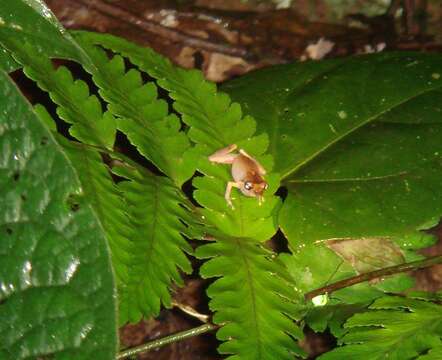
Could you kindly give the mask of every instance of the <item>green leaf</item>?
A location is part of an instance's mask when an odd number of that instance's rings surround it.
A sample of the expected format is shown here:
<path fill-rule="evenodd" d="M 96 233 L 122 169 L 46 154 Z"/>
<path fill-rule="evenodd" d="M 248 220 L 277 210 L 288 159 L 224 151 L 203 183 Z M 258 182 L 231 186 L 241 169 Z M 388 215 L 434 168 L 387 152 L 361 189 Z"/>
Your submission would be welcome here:
<path fill-rule="evenodd" d="M 425 301 L 397 297 L 387 296 L 375 301 L 370 307 L 370 311 L 357 314 L 350 318 L 345 325 L 349 332 L 343 336 L 342 341 L 345 345 L 337 348 L 319 357 L 320 360 L 339 359 L 384 359 L 388 358 L 405 360 L 414 358 L 435 346 L 440 346 L 442 334 L 442 306 Z"/>
<path fill-rule="evenodd" d="M 102 229 L 90 207 L 85 204 L 72 210 L 69 206 L 70 196 L 83 194 L 75 171 L 49 132 L 5 75 L 0 73 L 0 163 L 0 234 L 0 357 L 6 360 L 47 358 L 56 359 L 88 359 L 93 358 L 106 360 L 115 358 L 117 346 L 114 286 L 108 250 Z"/>
<path fill-rule="evenodd" d="M 125 212 L 126 204 L 121 192 L 114 183 L 110 173 L 106 166 L 103 162 L 100 154 L 96 149 L 78 142 L 72 142 L 59 135 L 55 138 L 63 148 L 77 172 L 83 188 L 82 196 L 76 196 L 71 199 L 73 206 L 77 206 L 85 203 L 91 205 L 95 212 L 106 234 L 111 251 L 113 267 L 116 275 L 119 292 L 121 292 L 121 287 L 129 281 L 128 266 L 133 247 L 131 240 L 132 231 L 131 228 L 132 224 Z"/>
<path fill-rule="evenodd" d="M 340 247 L 347 251 L 348 259 L 340 256 L 323 243 L 300 246 L 291 254 L 281 254 L 280 258 L 284 262 L 302 296 L 311 291 L 354 276 L 361 272 L 365 272 L 401 263 L 402 256 L 394 251 L 395 257 L 373 257 L 369 254 L 364 259 L 364 247 L 357 248 L 358 241 L 354 240 L 355 245 L 348 249 L 344 248 L 345 242 Z M 383 296 L 385 292 L 401 292 L 415 285 L 413 280 L 410 276 L 399 274 L 384 279 L 371 282 L 365 282 L 341 289 L 330 294 L 330 305 L 366 304 L 377 298 Z M 383 249 L 373 245 L 372 254 Z M 388 260 L 394 260 L 399 262 L 385 263 Z"/>
<path fill-rule="evenodd" d="M 439 140 L 442 127 L 440 117 L 442 94 L 442 59 L 440 55 L 421 54 L 385 53 L 336 61 L 282 66 L 275 69 L 259 71 L 232 82 L 224 87 L 235 100 L 241 102 L 246 112 L 258 118 L 258 130 L 269 131 L 270 149 L 275 158 L 276 167 L 283 175 L 283 185 L 287 186 L 289 193 L 281 212 L 280 224 L 292 247 L 322 239 L 397 236 L 411 233 L 429 221 L 439 218 L 442 212 L 442 194 L 439 190 L 442 184 L 442 145 Z"/>
<path fill-rule="evenodd" d="M 296 281 L 297 286 L 303 294 L 331 283 L 356 275 L 355 271 L 350 264 L 345 262 L 331 250 L 325 246 L 309 245 L 307 247 L 299 249 L 292 254 L 280 254 L 281 259 L 286 265 L 291 275 Z"/>
<path fill-rule="evenodd" d="M 331 333 L 337 338 L 341 337 L 348 331 L 342 327 L 345 321 L 356 313 L 361 312 L 369 305 L 370 301 L 366 301 L 365 303 L 351 304 L 331 304 L 320 307 L 314 307 L 310 309 L 305 316 L 305 320 L 309 327 L 316 332 L 322 332 L 329 328 Z"/>
<path fill-rule="evenodd" d="M 288 275 L 280 262 L 271 260 L 273 253 L 260 246 L 256 246 L 255 240 L 243 238 L 218 238 L 217 242 L 201 246 L 197 250 L 197 256 L 201 258 L 212 258 L 201 267 L 201 274 L 204 278 L 219 277 L 208 289 L 208 294 L 212 299 L 209 304 L 211 309 L 216 312 L 213 321 L 219 324 L 226 324 L 217 332 L 217 337 L 224 341 L 229 340 L 220 346 L 219 351 L 224 354 L 234 354 L 231 359 L 293 359 L 294 354 L 303 355 L 303 351 L 293 343 L 292 337 L 299 339 L 303 337 L 302 332 L 294 322 L 299 310 L 294 301 L 299 300 L 299 296 L 288 281 Z"/>
<path fill-rule="evenodd" d="M 70 134 L 77 139 L 87 144 L 99 146 L 103 148 L 111 149 L 115 140 L 116 128 L 115 120 L 110 112 L 103 113 L 99 99 L 95 95 L 90 95 L 88 86 L 83 80 L 74 80 L 71 73 L 66 67 L 62 66 L 55 69 L 50 60 L 43 56 L 38 55 L 35 49 L 24 44 L 20 47 L 14 49 L 14 55 L 18 61 L 24 65 L 24 71 L 27 76 L 35 81 L 43 90 L 48 92 L 54 102 L 58 105 L 57 112 L 60 118 L 73 125 L 69 129 Z"/>
<path fill-rule="evenodd" d="M 60 58 L 75 60 L 89 67 L 91 65 L 87 57 L 83 51 L 66 31 L 59 23 L 49 8 L 41 0 L 6 0 L 0 2 L 0 41 L 8 50 L 12 50 L 27 43 L 38 50 L 39 56 L 55 57 Z"/>
<path fill-rule="evenodd" d="M 181 234 L 186 232 L 185 226 L 180 219 L 188 218 L 187 212 L 182 205 L 187 203 L 180 190 L 166 177 L 152 175 L 146 171 L 137 171 L 123 167 L 114 167 L 113 172 L 128 179 L 119 183 L 119 188 L 125 197 L 127 206 L 126 210 L 131 220 L 131 230 L 130 237 L 132 244 L 128 277 L 127 281 L 122 285 L 119 298 L 120 324 L 127 322 L 138 322 L 142 316 L 149 317 L 158 316 L 161 304 L 167 307 L 171 307 L 171 298 L 170 291 L 173 283 L 182 286 L 183 282 L 179 270 L 188 273 L 192 273 L 192 267 L 184 252 L 192 253 L 192 249 Z"/>
<path fill-rule="evenodd" d="M 6 49 L 1 46 L 0 47 L 0 69 L 8 73 L 13 71 L 19 68 L 20 66 L 12 57 Z"/>
<path fill-rule="evenodd" d="M 255 198 L 247 198 L 234 189 L 232 198 L 235 209 L 230 208 L 224 198 L 225 187 L 231 176 L 228 166 L 209 163 L 208 155 L 230 144 L 236 144 L 258 159 L 269 173 L 272 168 L 272 158 L 264 155 L 269 141 L 265 133 L 255 136 L 255 121 L 249 117 L 243 117 L 240 106 L 231 102 L 227 95 L 216 92 L 215 85 L 204 80 L 200 72 L 183 70 L 175 67 L 168 61 L 149 49 L 142 48 L 116 37 L 97 34 L 82 34 L 88 41 L 128 57 L 131 62 L 157 80 L 158 85 L 169 92 L 170 97 L 174 100 L 174 108 L 182 115 L 182 119 L 189 128 L 187 133 L 190 139 L 198 145 L 197 169 L 206 176 L 196 178 L 193 183 L 197 188 L 195 198 L 204 208 L 199 210 L 201 220 L 206 226 L 207 237 L 216 239 L 215 243 L 198 249 L 197 256 L 215 257 L 202 268 L 215 270 L 202 270 L 205 277 L 221 277 L 208 290 L 215 316 L 215 322 L 229 322 L 218 331 L 219 338 L 227 341 L 220 347 L 220 351 L 256 359 L 267 359 L 269 354 L 276 354 L 288 359 L 291 351 L 296 353 L 300 352 L 285 331 L 299 338 L 301 332 L 285 315 L 293 316 L 294 305 L 282 300 L 286 298 L 293 299 L 294 292 L 288 297 L 289 278 L 279 261 L 272 259 L 276 255 L 263 249 L 261 243 L 276 233 L 276 215 L 280 206 L 279 198 L 272 196 L 279 186 L 279 175 L 270 173 L 266 177 L 269 187 L 261 205 Z M 241 267 L 237 276 L 230 271 L 236 268 Z M 243 303 L 238 309 L 238 297 Z M 264 287 L 266 281 L 271 283 Z"/>
<path fill-rule="evenodd" d="M 442 340 L 441 343 L 438 345 L 432 348 L 428 353 L 428 354 L 420 356 L 416 359 L 421 360 L 442 360 Z"/>
<path fill-rule="evenodd" d="M 80 32 L 76 37 L 87 52 L 97 69 L 93 75 L 93 80 L 100 88 L 100 95 L 109 103 L 108 109 L 117 119 L 117 128 L 122 131 L 137 148 L 141 154 L 150 160 L 162 171 L 177 182 L 180 186 L 194 174 L 197 160 L 191 156 L 191 152 L 187 152 L 190 148 L 190 143 L 184 131 L 181 131 L 181 124 L 177 116 L 169 113 L 168 104 L 163 100 L 157 99 L 157 88 L 153 82 L 143 83 L 142 74 L 134 68 L 126 72 L 124 60 L 121 56 L 115 56 L 110 60 L 104 51 L 89 44 L 87 36 L 82 37 Z"/>

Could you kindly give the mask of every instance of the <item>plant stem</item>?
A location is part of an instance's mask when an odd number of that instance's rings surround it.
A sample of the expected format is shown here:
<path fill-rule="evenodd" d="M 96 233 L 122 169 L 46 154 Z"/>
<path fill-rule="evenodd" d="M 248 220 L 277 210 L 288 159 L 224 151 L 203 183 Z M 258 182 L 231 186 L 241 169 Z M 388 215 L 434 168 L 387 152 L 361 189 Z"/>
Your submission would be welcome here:
<path fill-rule="evenodd" d="M 392 275 L 398 273 L 416 270 L 422 268 L 438 264 L 442 264 L 442 255 L 438 255 L 421 260 L 389 267 L 362 274 L 336 282 L 321 288 L 306 293 L 304 297 L 306 301 L 310 300 L 319 295 L 324 294 L 329 294 L 340 289 L 354 285 L 363 282 L 382 277 Z"/>
<path fill-rule="evenodd" d="M 186 339 L 216 329 L 220 326 L 212 324 L 205 324 L 198 327 L 183 331 L 178 333 L 154 340 L 145 344 L 125 350 L 121 352 L 117 355 L 116 359 L 122 359 L 144 352 L 157 348 L 161 347 L 168 344 Z"/>
<path fill-rule="evenodd" d="M 203 323 L 208 323 L 210 318 L 210 316 L 205 314 L 200 313 L 191 307 L 187 305 L 178 302 L 174 300 L 172 302 L 172 306 L 176 307 L 186 314 L 195 318 L 199 320 Z"/>

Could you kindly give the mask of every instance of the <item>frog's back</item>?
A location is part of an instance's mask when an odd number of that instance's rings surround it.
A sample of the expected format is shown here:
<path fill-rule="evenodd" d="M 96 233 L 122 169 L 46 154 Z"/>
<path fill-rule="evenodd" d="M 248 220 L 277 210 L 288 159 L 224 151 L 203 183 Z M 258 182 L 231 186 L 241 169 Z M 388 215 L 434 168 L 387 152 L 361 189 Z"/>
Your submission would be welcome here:
<path fill-rule="evenodd" d="M 253 183 L 257 183 L 263 181 L 259 173 L 259 170 L 256 164 L 253 160 L 246 156 L 239 154 L 235 159 L 232 165 L 231 171 L 233 179 L 237 182 L 242 181 L 242 182 L 249 181 Z"/>

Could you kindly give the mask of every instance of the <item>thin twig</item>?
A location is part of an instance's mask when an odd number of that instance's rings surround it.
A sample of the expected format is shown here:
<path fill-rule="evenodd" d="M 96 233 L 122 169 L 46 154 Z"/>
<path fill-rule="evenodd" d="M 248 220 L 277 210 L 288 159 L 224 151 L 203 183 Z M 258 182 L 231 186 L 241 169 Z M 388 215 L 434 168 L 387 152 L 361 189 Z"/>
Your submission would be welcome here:
<path fill-rule="evenodd" d="M 188 315 L 193 317 L 199 320 L 204 323 L 208 323 L 210 316 L 205 314 L 200 313 L 194 309 L 190 306 L 180 303 L 176 301 L 172 301 L 172 306 L 179 308 L 180 310 Z"/>
<path fill-rule="evenodd" d="M 119 21 L 128 23 L 145 31 L 167 39 L 173 42 L 178 42 L 194 48 L 220 53 L 236 57 L 247 58 L 254 58 L 244 47 L 233 46 L 226 43 L 218 43 L 190 35 L 179 30 L 164 26 L 158 23 L 136 15 L 115 5 L 106 3 L 105 1 L 99 0 L 89 1 L 91 0 L 76 0 L 75 2 L 97 11 L 105 15 L 118 19 Z"/>
<path fill-rule="evenodd" d="M 321 294 L 329 294 L 343 288 L 374 279 L 383 277 L 403 272 L 411 271 L 430 266 L 438 264 L 442 264 L 442 255 L 436 256 L 417 261 L 411 262 L 389 267 L 355 276 L 350 278 L 345 279 L 315 290 L 309 292 L 305 294 L 305 299 L 308 301 Z"/>
<path fill-rule="evenodd" d="M 168 344 L 186 339 L 195 336 L 217 329 L 219 326 L 212 324 L 204 324 L 204 325 L 184 331 L 162 338 L 157 339 L 142 345 L 125 350 L 121 352 L 117 355 L 116 359 L 122 359 L 141 353 L 157 348 L 161 347 Z"/>

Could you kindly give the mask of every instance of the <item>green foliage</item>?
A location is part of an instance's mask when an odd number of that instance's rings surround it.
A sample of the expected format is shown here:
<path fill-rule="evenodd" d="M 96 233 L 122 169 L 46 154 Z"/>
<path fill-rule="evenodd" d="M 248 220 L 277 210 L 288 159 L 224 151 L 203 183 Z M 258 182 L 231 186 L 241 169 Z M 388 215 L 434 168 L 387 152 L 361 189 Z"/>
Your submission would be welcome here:
<path fill-rule="evenodd" d="M 234 253 L 227 242 L 233 239 L 237 242 L 252 243 L 249 251 L 241 251 L 242 273 L 242 281 L 237 283 L 236 274 L 225 271 L 214 274 L 206 273 L 207 276 L 222 276 L 222 283 L 233 284 L 230 289 L 212 284 L 207 291 L 212 298 L 213 310 L 217 312 L 214 321 L 221 324 L 228 318 L 228 325 L 218 332 L 218 337 L 222 340 L 230 340 L 220 349 L 224 352 L 242 356 L 250 351 L 250 345 L 264 344 L 268 348 L 264 351 L 258 346 L 257 358 L 264 358 L 267 352 L 280 352 L 278 344 L 282 344 L 293 352 L 299 352 L 295 344 L 288 345 L 290 338 L 284 333 L 286 316 L 294 318 L 293 307 L 289 303 L 276 311 L 273 310 L 275 296 L 285 296 L 278 292 L 288 286 L 289 277 L 282 278 L 281 268 L 273 274 L 275 286 L 269 292 L 268 296 L 257 297 L 255 293 L 256 282 L 262 282 L 269 274 L 269 266 L 262 272 L 257 264 L 262 264 L 262 245 L 258 242 L 267 240 L 276 232 L 275 217 L 280 203 L 277 197 L 266 195 L 264 204 L 259 204 L 256 199 L 233 195 L 234 209 L 229 208 L 224 199 L 225 185 L 230 179 L 229 168 L 210 164 L 206 156 L 222 147 L 235 143 L 258 158 L 265 166 L 267 170 L 271 169 L 272 159 L 263 155 L 267 147 L 268 142 L 266 134 L 253 137 L 256 125 L 253 119 L 249 117 L 242 118 L 241 110 L 238 104 L 231 104 L 229 99 L 225 94 L 217 93 L 214 85 L 204 80 L 201 74 L 195 71 L 188 72 L 172 66 L 169 62 L 150 50 L 141 48 L 121 39 L 110 36 L 85 33 L 77 35 L 85 41 L 97 44 L 128 57 L 131 62 L 157 80 L 158 85 L 165 89 L 175 101 L 174 108 L 182 114 L 182 119 L 189 127 L 188 136 L 198 147 L 197 169 L 207 176 L 194 179 L 193 185 L 197 187 L 195 198 L 204 208 L 198 211 L 207 227 L 206 232 L 209 237 L 214 237 L 221 253 L 206 264 L 227 269 L 231 264 Z M 244 291 L 244 307 L 250 309 L 257 308 L 266 313 L 275 313 L 271 320 L 251 312 L 244 314 L 236 312 L 236 316 L 230 316 L 231 308 L 237 308 L 237 298 L 228 296 L 233 290 Z M 267 179 L 269 183 L 268 195 L 274 193 L 278 187 L 279 179 L 278 175 L 270 175 Z M 255 335 L 251 340 L 239 335 L 237 328 Z M 271 328 L 281 330 L 271 336 L 263 331 L 256 330 Z M 300 333 L 294 324 L 289 332 L 299 339 Z M 202 246 L 197 254 L 203 254 L 206 246 Z M 217 306 L 218 300 L 222 299 L 223 306 Z M 253 277 L 244 275 L 253 270 Z M 272 256 L 268 255 L 268 261 L 272 263 Z"/>
<path fill-rule="evenodd" d="M 36 192 L 41 183 L 40 169 L 34 169 L 24 197 L 13 189 L 1 196 L 9 220 L 40 209 L 54 195 L 62 204 L 58 214 L 41 210 L 39 225 L 61 226 L 56 236 L 74 240 L 78 234 L 86 234 L 71 246 L 83 267 L 97 269 L 97 281 L 104 277 L 109 297 L 104 301 L 64 310 L 69 316 L 82 310 L 85 322 L 92 321 L 92 330 L 103 331 L 103 338 L 92 337 L 54 340 L 26 343 L 27 351 L 42 355 L 55 349 L 69 359 L 68 345 L 90 355 L 107 335 L 104 353 L 115 346 L 115 314 L 89 313 L 91 307 L 113 306 L 112 285 L 103 238 L 109 244 L 118 293 L 118 311 L 120 324 L 158 315 L 162 306 L 170 308 L 172 287 L 183 285 L 182 274 L 193 271 L 188 256 L 193 252 L 185 237 L 202 239 L 194 255 L 205 261 L 200 270 L 201 277 L 214 279 L 207 289 L 221 345 L 219 351 L 236 359 L 286 359 L 306 355 L 294 341 L 302 338 L 301 323 L 319 332 L 329 328 L 341 345 L 324 358 L 410 358 L 437 359 L 441 345 L 440 308 L 437 295 L 422 294 L 407 298 L 391 297 L 384 293 L 401 293 L 414 284 L 406 274 L 333 291 L 324 307 L 302 303 L 304 293 L 360 273 L 422 258 L 415 250 L 431 244 L 435 238 L 420 232 L 436 224 L 441 214 L 442 156 L 440 111 L 442 62 L 440 56 L 424 54 L 379 54 L 348 59 L 280 66 L 243 77 L 223 86 L 238 104 L 205 80 L 200 72 L 181 70 L 153 51 L 113 36 L 80 32 L 68 35 L 40 0 L 22 0 L 0 4 L 0 46 L 9 52 L 0 54 L 0 66 L 9 71 L 23 65 L 24 73 L 46 91 L 56 106 L 58 128 L 68 127 L 68 134 L 49 136 L 53 151 L 42 160 L 30 156 L 26 166 L 45 164 L 47 171 L 56 171 L 49 155 L 69 160 L 68 172 L 53 176 L 66 186 L 55 192 Z M 226 185 L 232 176 L 229 166 L 209 163 L 208 155 L 230 144 L 237 144 L 264 165 L 268 186 L 262 203 L 233 189 L 231 209 L 224 199 Z M 20 336 L 21 322 L 40 308 L 31 307 L 18 321 L 20 330 L 8 330 L 8 319 L 0 330 L 9 343 L 1 348 L 16 355 L 28 338 Z M 5 275 L 0 271 L 0 284 L 13 284 L 21 297 L 28 280 L 15 273 L 26 264 L 8 256 Z M 290 252 L 279 255 L 265 244 L 280 229 L 288 239 Z M 51 61 L 53 57 L 75 60 L 92 76 L 76 79 L 68 68 Z M 34 111 L 42 122 L 55 133 L 58 129 L 46 109 L 38 105 Z M 43 246 L 46 255 L 51 244 L 57 256 L 48 259 L 60 267 L 67 266 L 58 242 Z M 116 142 L 117 134 L 124 135 L 139 152 L 133 157 Z M 8 295 L 6 302 L 0 304 L 0 318 L 20 300 Z M 27 134 L 22 140 L 23 149 L 31 153 L 37 147 Z M 163 174 L 155 175 L 133 159 L 148 161 Z M 85 270 L 94 292 L 102 290 L 91 273 Z M 274 194 L 282 184 L 289 191 L 284 201 Z M 0 256 L 10 253 L 9 240 L 0 242 Z M 21 237 L 31 247 L 35 227 Z M 184 193 L 181 187 L 192 178 L 193 194 Z M 39 289 L 38 300 L 52 296 L 52 292 Z M 98 94 L 90 93 L 88 80 L 98 87 Z M 20 129 L 32 129 L 38 122 L 21 124 Z M 73 328 L 84 330 L 81 315 Z M 11 182 L 11 168 L 0 180 Z M 26 208 L 26 199 L 35 199 L 33 209 Z M 416 333 L 422 334 L 410 342 L 406 336 Z M 19 229 L 6 227 L 8 237 Z M 40 303 L 27 294 L 25 301 Z M 81 278 L 81 290 L 90 291 Z M 51 183 L 45 175 L 43 190 Z M 83 255 L 85 245 L 94 251 Z"/>
<path fill-rule="evenodd" d="M 171 304 L 170 289 L 172 282 L 182 287 L 183 283 L 178 268 L 187 273 L 191 273 L 192 269 L 189 261 L 181 250 L 192 254 L 192 250 L 181 234 L 186 233 L 185 225 L 179 220 L 185 220 L 189 222 L 187 212 L 181 205 L 186 204 L 186 200 L 183 195 L 173 184 L 170 180 L 164 177 L 155 176 L 147 172 L 122 167 L 112 169 L 115 173 L 129 180 L 120 182 L 118 188 L 122 191 L 128 205 L 126 210 L 131 220 L 131 228 L 130 237 L 132 244 L 128 281 L 123 284 L 119 295 L 120 305 L 120 323 L 139 321 L 142 316 L 150 317 L 159 313 L 161 303 L 170 308 Z"/>
<path fill-rule="evenodd" d="M 4 39 L 18 47 L 25 43 L 29 44 L 38 52 L 40 56 L 54 57 L 78 61 L 86 66 L 90 67 L 91 63 L 85 55 L 83 50 L 72 40 L 72 38 L 57 20 L 48 7 L 40 0 L 6 0 L 0 2 L 0 37 Z"/>
<path fill-rule="evenodd" d="M 442 306 L 425 301 L 398 297 L 383 297 L 372 304 L 367 312 L 356 314 L 347 321 L 344 326 L 349 331 L 339 340 L 345 345 L 337 348 L 319 357 L 321 360 L 342 359 L 358 359 L 363 358 L 368 360 L 385 358 L 406 360 L 415 358 L 435 347 L 441 347 L 442 329 Z M 434 348 L 432 354 L 436 356 L 437 348 Z M 429 358 L 433 358 L 430 351 Z"/>
<path fill-rule="evenodd" d="M 290 65 L 262 71 L 232 82 L 223 88 L 243 104 L 248 113 L 258 118 L 259 130 L 268 132 L 271 140 L 270 149 L 276 160 L 276 169 L 283 174 L 283 184 L 290 190 L 280 217 L 280 225 L 293 247 L 323 239 L 389 236 L 400 236 L 413 232 L 424 224 L 441 216 L 441 168 L 442 146 L 439 140 L 442 125 L 439 114 L 442 95 L 442 61 L 439 55 L 389 53 L 329 62 Z M 266 116 L 265 107 L 270 108 L 272 116 Z"/>
<path fill-rule="evenodd" d="M 201 270 L 202 277 L 221 277 L 208 288 L 208 294 L 212 299 L 210 303 L 211 310 L 215 311 L 214 322 L 221 324 L 226 324 L 218 333 L 218 338 L 224 341 L 231 340 L 220 345 L 219 351 L 224 354 L 237 354 L 232 358 L 245 359 L 293 359 L 293 354 L 302 355 L 303 351 L 296 347 L 290 337 L 302 338 L 302 331 L 295 325 L 294 320 L 299 310 L 294 302 L 295 298 L 299 303 L 299 295 L 287 280 L 289 277 L 281 262 L 272 261 L 273 253 L 261 246 L 256 246 L 256 240 L 243 238 L 229 238 L 219 236 L 216 242 L 199 247 L 196 255 L 201 258 L 214 258 L 204 264 Z"/>
<path fill-rule="evenodd" d="M 57 140 L 64 150 L 69 159 L 78 172 L 80 181 L 82 185 L 83 192 L 81 197 L 77 196 L 71 200 L 74 205 L 86 203 L 90 204 L 93 208 L 104 230 L 111 250 L 112 262 L 116 276 L 117 284 L 120 289 L 130 280 L 130 269 L 128 265 L 130 261 L 131 255 L 134 251 L 133 246 L 130 241 L 132 232 L 133 225 L 125 212 L 126 203 L 121 192 L 113 182 L 112 178 L 108 170 L 102 161 L 100 153 L 96 150 L 88 146 L 81 143 L 69 141 L 58 135 Z"/>
<path fill-rule="evenodd" d="M 117 348 L 116 327 L 116 309 L 112 272 L 103 230 L 89 205 L 85 204 L 75 208 L 69 207 L 70 197 L 83 195 L 77 173 L 50 133 L 2 71 L 0 77 L 0 130 L 0 163 L 0 234 L 0 359 L 8 360 L 50 357 L 54 359 L 113 359 Z"/>
<path fill-rule="evenodd" d="M 74 80 L 71 73 L 66 67 L 62 66 L 55 69 L 49 59 L 35 56 L 33 49 L 24 45 L 21 49 L 16 49 L 14 53 L 18 61 L 24 64 L 24 72 L 30 78 L 36 81 L 43 90 L 48 91 L 51 97 L 52 101 L 58 105 L 57 112 L 60 118 L 73 125 L 69 128 L 69 133 L 76 139 L 85 143 L 85 144 L 98 146 L 107 149 L 111 149 L 115 140 L 115 135 L 116 129 L 114 117 L 109 112 L 103 113 L 99 99 L 95 96 L 90 94 L 87 84 L 81 80 Z"/>
<path fill-rule="evenodd" d="M 13 71 L 19 68 L 19 67 L 18 63 L 14 61 L 13 57 L 11 56 L 7 50 L 0 46 L 0 69 L 1 69 L 8 73 Z"/>
<path fill-rule="evenodd" d="M 180 185 L 191 177 L 195 170 L 195 159 L 191 158 L 186 151 L 190 149 L 190 142 L 184 132 L 180 131 L 181 125 L 177 116 L 169 113 L 167 101 L 157 99 L 157 88 L 153 82 L 143 83 L 141 73 L 135 69 L 125 71 L 124 58 L 115 55 L 110 61 L 104 50 L 88 45 L 88 36 L 76 36 L 86 50 L 98 70 L 93 73 L 93 80 L 100 88 L 100 95 L 109 103 L 108 108 L 111 113 L 118 118 L 117 126 L 137 148 L 140 153 L 153 162 L 156 166 Z"/>

